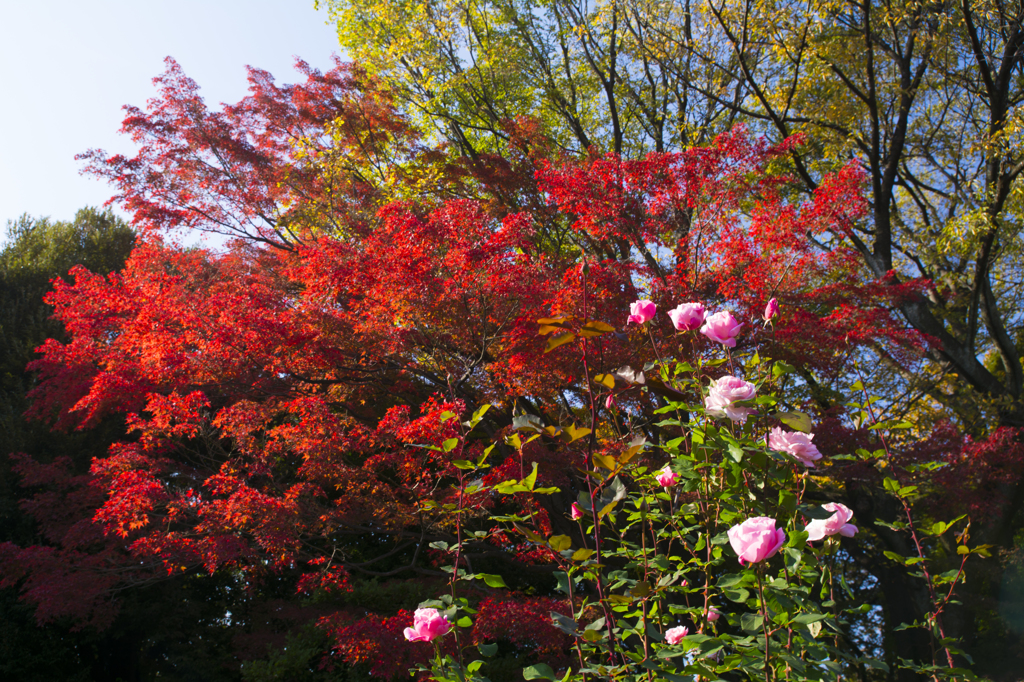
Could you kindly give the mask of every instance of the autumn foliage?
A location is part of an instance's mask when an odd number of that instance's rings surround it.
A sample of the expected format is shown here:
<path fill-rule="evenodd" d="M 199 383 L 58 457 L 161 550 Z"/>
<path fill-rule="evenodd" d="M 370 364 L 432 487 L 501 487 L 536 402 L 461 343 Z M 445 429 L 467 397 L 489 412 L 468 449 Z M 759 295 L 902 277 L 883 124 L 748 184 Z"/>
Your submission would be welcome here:
<path fill-rule="evenodd" d="M 269 573 L 288 574 L 301 594 L 343 595 L 356 577 L 401 580 L 441 571 L 430 544 L 452 542 L 457 533 L 480 533 L 464 545 L 461 562 L 508 576 L 511 588 L 549 590 L 552 553 L 489 516 L 529 515 L 538 533 L 567 532 L 569 506 L 585 483 L 577 468 L 590 438 L 544 437 L 520 450 L 503 443 L 518 418 L 572 427 L 590 412 L 581 357 L 538 333 L 537 319 L 606 323 L 616 331 L 604 334 L 590 371 L 642 366 L 654 348 L 695 360 L 718 351 L 707 339 L 677 349 L 664 318 L 643 330 L 625 323 L 629 302 L 649 297 L 663 310 L 694 299 L 730 309 L 745 325 L 738 351 L 757 343 L 807 377 L 793 407 L 823 413 L 810 387 L 837 382 L 859 348 L 878 349 L 910 368 L 931 341 L 898 325 L 890 311 L 895 298 L 919 296 L 927 282 L 894 285 L 869 279 L 844 239 L 867 209 L 856 167 L 840 168 L 810 196 L 793 192 L 786 163 L 798 137 L 773 146 L 738 128 L 705 147 L 629 160 L 607 153 L 566 159 L 550 151 L 531 121 L 505 122 L 514 135 L 507 155 L 489 166 L 450 157 L 420 138 L 381 84 L 354 66 L 340 64 L 325 74 L 299 63 L 305 83 L 278 87 L 266 72 L 250 72 L 251 95 L 218 113 L 206 109 L 193 82 L 171 61 L 147 110 L 129 109 L 123 128 L 141 147 L 135 158 L 87 153 L 88 170 L 110 180 L 144 235 L 123 270 L 105 277 L 78 268 L 48 298 L 70 339 L 41 346 L 33 414 L 66 429 L 84 429 L 113 414 L 125 419 L 124 437 L 80 479 L 68 480 L 54 464 L 19 460 L 25 484 L 36 491 L 24 504 L 45 529 L 46 546 L 2 548 L 7 583 L 18 580 L 44 620 L 52 612 L 101 618 L 109 589 L 136 576 L 231 569 L 253 581 Z M 480 587 L 473 638 L 561 661 L 570 640 L 550 624 L 551 599 Z M 401 640 L 410 613 L 356 615 L 347 611 L 323 623 L 335 640 L 335 659 L 390 679 L 426 658 L 430 647 Z M 659 437 L 654 412 L 674 389 L 653 377 L 644 385 L 619 383 L 608 423 L 641 428 L 651 439 L 676 437 L 669 428 Z M 459 489 L 461 462 L 488 463 L 483 485 L 527 477 L 538 462 L 537 485 L 558 486 L 564 492 L 546 498 Z M 174 230 L 200 230 L 229 237 L 223 250 L 184 247 L 169 239 Z M 774 296 L 783 311 L 769 330 L 759 321 L 765 302 Z M 627 448 L 612 431 L 600 434 L 598 448 L 614 456 Z M 447 511 L 471 498 L 477 511 L 454 519 Z M 493 407 L 469 429 L 462 423 L 485 402 Z M 850 429 L 820 447 L 838 453 Z M 1010 476 L 1004 463 L 987 464 Z M 963 457 L 984 456 L 973 446 Z M 46 593 L 56 583 L 68 593 Z"/>

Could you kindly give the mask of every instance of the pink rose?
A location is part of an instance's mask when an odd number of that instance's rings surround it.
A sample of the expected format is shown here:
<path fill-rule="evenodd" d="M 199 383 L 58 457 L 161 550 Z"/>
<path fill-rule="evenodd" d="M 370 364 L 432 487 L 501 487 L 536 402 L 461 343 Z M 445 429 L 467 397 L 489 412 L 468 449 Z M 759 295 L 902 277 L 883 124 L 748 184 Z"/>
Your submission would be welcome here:
<path fill-rule="evenodd" d="M 665 465 L 658 473 L 655 477 L 658 483 L 665 488 L 675 485 L 679 474 L 672 472 L 669 465 Z"/>
<path fill-rule="evenodd" d="M 685 637 L 689 634 L 689 630 L 687 627 L 679 626 L 667 630 L 665 634 L 665 639 L 668 644 L 673 645 L 679 644 L 682 640 Z"/>
<path fill-rule="evenodd" d="M 778 314 L 779 306 L 776 298 L 772 298 L 766 306 L 763 315 L 764 322 L 769 322 Z"/>
<path fill-rule="evenodd" d="M 584 516 L 584 512 L 577 502 L 573 502 L 571 508 L 571 520 L 578 520 Z"/>
<path fill-rule="evenodd" d="M 718 620 L 722 615 L 720 611 L 715 607 L 710 607 L 707 611 L 705 616 L 708 622 L 713 622 Z"/>
<path fill-rule="evenodd" d="M 727 375 L 711 383 L 705 402 L 706 413 L 713 418 L 728 418 L 734 422 L 744 423 L 748 415 L 757 411 L 753 408 L 743 407 L 734 407 L 733 404 L 740 401 L 751 400 L 756 397 L 756 388 L 750 383 L 731 375 Z"/>
<path fill-rule="evenodd" d="M 428 608 L 424 608 L 415 610 L 414 617 L 414 623 L 412 628 L 405 628 L 404 635 L 408 641 L 423 641 L 428 642 L 449 632 L 451 628 L 446 618 L 438 609 Z"/>
<path fill-rule="evenodd" d="M 699 329 L 704 322 L 706 315 L 706 309 L 702 304 L 695 302 L 688 302 L 680 305 L 674 309 L 669 311 L 668 314 L 675 328 L 679 331 L 690 331 Z"/>
<path fill-rule="evenodd" d="M 735 337 L 738 335 L 743 324 L 736 321 L 730 312 L 726 311 L 722 311 L 714 314 L 706 318 L 704 325 L 701 327 L 700 332 L 712 340 L 731 348 L 736 346 L 736 342 Z"/>
<path fill-rule="evenodd" d="M 799 432 L 786 432 L 775 426 L 770 432 L 768 438 L 768 444 L 771 449 L 789 454 L 795 458 L 805 466 L 809 468 L 815 468 L 814 461 L 821 459 L 822 455 L 812 442 L 813 434 L 807 434 Z"/>
<path fill-rule="evenodd" d="M 631 323 L 644 324 L 655 316 L 656 312 L 656 306 L 651 300 L 638 300 L 630 305 L 630 314 L 627 320 L 627 324 Z"/>
<path fill-rule="evenodd" d="M 849 523 L 852 518 L 852 510 L 840 503 L 826 503 L 822 508 L 835 513 L 827 519 L 816 519 L 807 524 L 806 530 L 809 534 L 808 541 L 817 541 L 829 536 L 837 534 L 847 537 L 853 537 L 858 531 L 857 527 Z"/>
<path fill-rule="evenodd" d="M 616 402 L 613 394 L 609 394 L 605 401 L 605 405 L 606 409 L 611 410 L 615 406 Z"/>
<path fill-rule="evenodd" d="M 741 565 L 745 563 L 756 563 L 774 556 L 786 541 L 786 535 L 783 530 L 775 528 L 776 520 L 769 517 L 753 517 L 731 528 L 727 532 L 730 544 L 739 557 Z"/>

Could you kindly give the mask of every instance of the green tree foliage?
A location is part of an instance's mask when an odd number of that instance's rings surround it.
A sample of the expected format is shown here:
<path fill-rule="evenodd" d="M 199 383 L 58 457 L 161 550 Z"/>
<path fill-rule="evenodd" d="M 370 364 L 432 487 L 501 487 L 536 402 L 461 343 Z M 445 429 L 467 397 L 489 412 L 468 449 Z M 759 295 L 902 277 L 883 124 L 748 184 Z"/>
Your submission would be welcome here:
<path fill-rule="evenodd" d="M 691 44 L 706 42 L 704 27 L 694 22 L 689 0 L 679 4 L 655 2 L 600 3 L 555 1 L 539 3 L 519 0 L 398 2 L 382 0 L 329 1 L 343 47 L 351 56 L 392 85 L 426 129 L 455 144 L 459 152 L 470 156 L 503 147 L 509 140 L 508 123 L 522 116 L 539 117 L 561 148 L 577 152 L 593 147 L 635 156 L 649 150 L 673 150 L 708 139 L 707 133 L 725 128 L 733 116 L 728 108 L 707 97 L 694 98 L 693 86 L 718 90 L 718 75 L 693 59 Z"/>
<path fill-rule="evenodd" d="M 42 301 L 51 286 L 52 278 L 66 275 L 73 266 L 80 264 L 105 274 L 121 268 L 134 242 L 135 235 L 129 226 L 111 212 L 87 208 L 79 211 L 72 222 L 52 221 L 48 218 L 34 219 L 26 215 L 8 223 L 6 243 L 0 255 L 0 396 L 0 452 L 4 453 L 0 481 L 0 540 L 23 539 L 32 532 L 17 509 L 18 490 L 6 454 L 21 451 L 48 453 L 52 457 L 71 452 L 81 467 L 87 468 L 92 456 L 104 452 L 105 442 L 91 434 L 54 434 L 43 424 L 26 422 L 22 416 L 28 406 L 26 394 L 32 385 L 32 377 L 24 368 L 35 356 L 35 349 L 47 339 L 63 336 L 62 324 L 50 318 L 53 309 Z"/>

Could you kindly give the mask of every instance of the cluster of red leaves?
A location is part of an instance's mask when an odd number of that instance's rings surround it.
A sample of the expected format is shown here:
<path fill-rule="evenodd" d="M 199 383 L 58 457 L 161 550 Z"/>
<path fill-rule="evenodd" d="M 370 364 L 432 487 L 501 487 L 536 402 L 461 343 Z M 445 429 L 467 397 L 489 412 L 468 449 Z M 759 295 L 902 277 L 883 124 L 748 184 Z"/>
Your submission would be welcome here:
<path fill-rule="evenodd" d="M 66 618 L 80 626 L 105 627 L 111 623 L 117 611 L 116 605 L 109 600 L 109 592 L 122 583 L 124 576 L 113 569 L 132 560 L 124 548 L 108 541 L 102 525 L 90 517 L 103 500 L 104 492 L 91 484 L 91 477 L 72 475 L 70 461 L 62 457 L 48 464 L 41 464 L 23 455 L 11 455 L 15 461 L 15 471 L 21 475 L 23 485 L 37 492 L 19 503 L 23 510 L 33 517 L 46 544 L 22 548 L 8 542 L 0 543 L 0 588 L 20 587 L 24 599 L 34 604 L 36 621 L 43 623 Z"/>
<path fill-rule="evenodd" d="M 935 482 L 942 487 L 944 494 L 944 503 L 954 505 L 958 510 L 970 515 L 972 522 L 983 523 L 1001 515 L 1011 502 L 1012 493 L 1024 474 L 1024 430 L 1005 427 L 1000 427 L 983 440 L 967 439 L 965 443 L 962 435 L 955 433 L 949 434 L 949 440 L 962 447 L 946 447 L 945 458 L 949 465 L 935 473 Z"/>
<path fill-rule="evenodd" d="M 371 676 L 389 680 L 408 675 L 410 668 L 425 667 L 434 653 L 433 645 L 423 642 L 410 643 L 404 639 L 404 629 L 413 625 L 413 613 L 406 610 L 400 610 L 396 615 L 388 617 L 370 613 L 354 622 L 331 616 L 321 619 L 320 626 L 328 633 L 334 644 L 334 654 L 348 665 L 366 665 Z M 441 641 L 450 650 L 453 646 L 452 637 Z M 324 665 L 329 667 L 332 663 L 327 658 Z M 428 675 L 422 674 L 419 679 L 426 679 Z"/>
<path fill-rule="evenodd" d="M 505 643 L 511 647 L 522 661 L 543 661 L 558 668 L 568 665 L 573 639 L 552 624 L 550 613 L 555 612 L 570 616 L 565 600 L 512 594 L 499 597 L 487 597 L 478 605 L 473 627 L 467 637 L 472 644 Z M 426 664 L 434 654 L 433 645 L 423 642 L 408 643 L 403 636 L 404 629 L 413 625 L 413 613 L 401 609 L 395 616 L 382 616 L 371 613 L 354 621 L 340 616 L 323 618 L 320 624 L 333 640 L 333 654 L 349 665 L 366 665 L 371 676 L 387 680 L 396 679 L 406 675 L 409 669 Z M 440 640 L 444 652 L 454 653 L 455 641 L 452 636 Z"/>
<path fill-rule="evenodd" d="M 553 624 L 550 614 L 556 612 L 571 618 L 572 614 L 565 599 L 526 596 L 511 593 L 496 597 L 488 597 L 479 604 L 472 633 L 473 643 L 508 642 L 521 652 L 523 656 L 545 662 L 557 669 L 568 664 L 567 656 L 574 643 L 572 638 Z"/>

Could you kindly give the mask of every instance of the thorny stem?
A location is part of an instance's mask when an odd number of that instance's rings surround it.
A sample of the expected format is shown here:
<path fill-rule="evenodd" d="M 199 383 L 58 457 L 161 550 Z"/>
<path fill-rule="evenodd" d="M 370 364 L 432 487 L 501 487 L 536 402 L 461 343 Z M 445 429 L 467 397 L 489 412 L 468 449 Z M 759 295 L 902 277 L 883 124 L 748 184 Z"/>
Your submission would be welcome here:
<path fill-rule="evenodd" d="M 894 494 L 902 506 L 907 520 L 909 530 L 919 559 L 922 572 L 927 585 L 930 600 L 933 610 L 931 617 L 934 621 L 941 640 L 947 639 L 941 617 L 941 612 L 946 602 L 940 603 L 935 592 L 934 585 L 927 564 L 927 560 L 916 530 L 910 506 L 906 497 L 900 494 L 898 490 Z M 886 457 L 886 462 L 893 478 L 896 482 L 899 490 L 904 487 L 894 462 L 894 459 L 884 434 L 880 430 L 878 436 Z M 874 425 L 879 423 L 865 388 L 861 388 L 865 398 L 864 408 L 868 413 Z M 952 654 L 948 647 L 943 643 L 942 648 L 946 656 L 948 667 L 952 670 L 955 666 Z M 859 367 L 854 366 L 863 387 L 864 379 Z M 949 594 L 957 583 L 954 581 Z"/>
<path fill-rule="evenodd" d="M 596 398 L 591 384 L 588 360 L 588 342 L 587 338 L 581 338 L 582 348 L 582 361 L 584 373 L 583 377 L 586 388 L 590 412 L 590 432 L 588 440 L 586 467 L 590 466 L 596 442 L 597 410 Z M 609 640 L 609 652 L 612 658 L 616 657 L 616 640 L 613 630 L 615 620 L 608 607 L 608 603 L 604 590 L 604 581 L 598 573 L 596 583 L 598 595 L 604 614 Z M 599 511 L 596 507 L 596 490 L 594 486 L 592 476 L 586 476 L 593 519 L 593 536 L 598 564 L 601 560 L 601 540 Z M 587 277 L 588 263 L 584 260 L 582 271 L 583 309 L 585 318 L 587 314 Z M 626 664 L 620 654 L 619 663 Z"/>
<path fill-rule="evenodd" d="M 770 665 L 770 634 L 768 628 L 768 611 L 765 599 L 760 565 L 755 572 L 761 606 L 762 616 L 762 627 L 765 640 L 764 670 L 766 682 L 770 682 L 772 675 L 772 669 Z"/>

